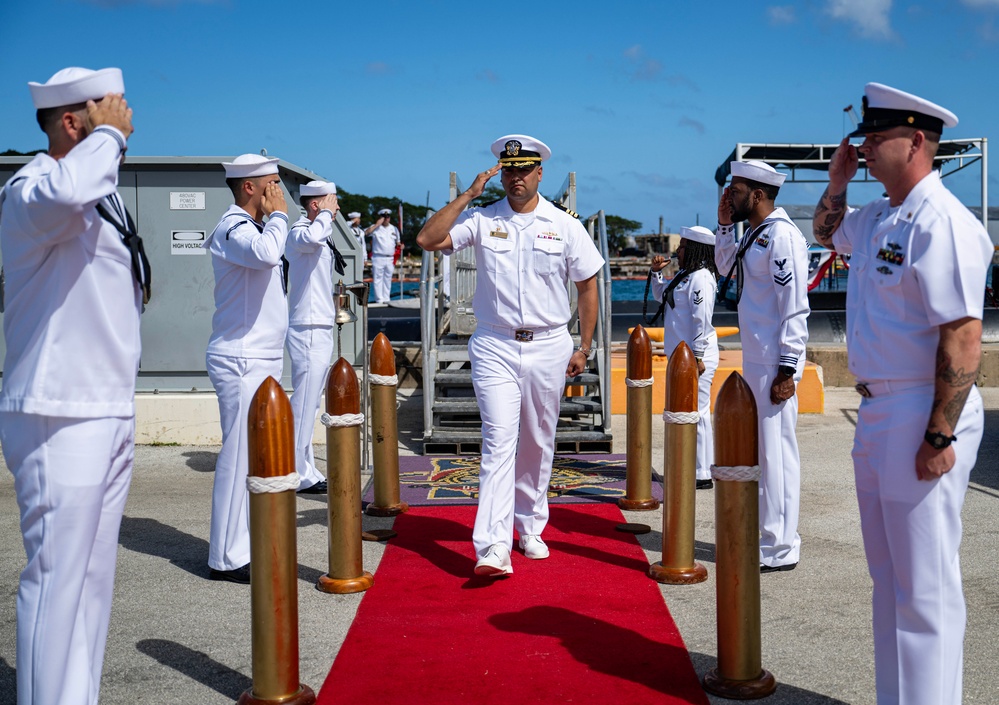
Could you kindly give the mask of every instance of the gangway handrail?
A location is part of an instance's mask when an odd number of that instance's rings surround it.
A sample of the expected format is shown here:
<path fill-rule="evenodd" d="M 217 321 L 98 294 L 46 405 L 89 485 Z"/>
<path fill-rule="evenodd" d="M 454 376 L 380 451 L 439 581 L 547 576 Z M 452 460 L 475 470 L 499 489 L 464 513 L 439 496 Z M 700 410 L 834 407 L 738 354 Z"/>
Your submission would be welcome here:
<path fill-rule="evenodd" d="M 602 421 L 604 433 L 609 433 L 611 426 L 611 391 L 612 387 L 611 350 L 611 284 L 610 262 L 605 213 L 602 209 L 586 219 L 588 233 L 595 242 L 604 260 L 602 275 L 597 277 L 598 302 L 598 325 L 599 341 L 597 353 L 598 357 L 598 369 L 602 370 L 601 379 L 607 380 L 605 386 L 601 389 Z"/>

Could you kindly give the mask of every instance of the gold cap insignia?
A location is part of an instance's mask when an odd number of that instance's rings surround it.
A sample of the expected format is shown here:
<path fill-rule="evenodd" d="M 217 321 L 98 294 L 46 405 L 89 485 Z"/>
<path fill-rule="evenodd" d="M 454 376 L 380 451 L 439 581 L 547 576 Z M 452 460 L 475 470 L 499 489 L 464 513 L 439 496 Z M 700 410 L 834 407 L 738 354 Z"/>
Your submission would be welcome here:
<path fill-rule="evenodd" d="M 505 148 L 506 156 L 510 157 L 514 157 L 518 156 L 522 147 L 522 142 L 515 140 L 511 140 L 505 143 Z"/>

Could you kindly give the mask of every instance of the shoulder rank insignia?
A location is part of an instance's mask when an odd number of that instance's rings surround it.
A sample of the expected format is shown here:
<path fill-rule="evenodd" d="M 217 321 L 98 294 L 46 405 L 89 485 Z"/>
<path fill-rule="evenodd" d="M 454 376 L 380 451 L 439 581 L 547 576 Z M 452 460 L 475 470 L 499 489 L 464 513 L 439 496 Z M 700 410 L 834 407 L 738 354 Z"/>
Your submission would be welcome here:
<path fill-rule="evenodd" d="M 493 205 L 497 203 L 503 199 L 499 198 L 501 199 L 496 199 L 486 202 L 479 204 L 476 207 L 482 208 L 487 207 Z"/>
<path fill-rule="evenodd" d="M 888 247 L 882 248 L 877 252 L 877 259 L 896 265 L 902 265 L 904 261 L 905 257 L 904 253 L 899 251 L 900 247 L 897 245 L 889 244 Z"/>
<path fill-rule="evenodd" d="M 878 267 L 876 271 L 877 271 L 882 274 L 887 275 L 891 274 L 894 272 L 890 268 L 884 265 Z"/>
<path fill-rule="evenodd" d="M 693 292 L 693 296 L 692 300 L 695 305 L 699 305 L 703 303 L 703 297 L 700 290 L 696 290 Z"/>
<path fill-rule="evenodd" d="M 580 217 L 579 214 L 561 204 L 556 202 L 551 202 L 555 207 L 565 212 L 572 217 L 577 219 Z"/>
<path fill-rule="evenodd" d="M 784 268 L 787 261 L 785 258 L 780 260 L 775 260 L 775 263 L 778 267 L 778 272 L 774 273 L 774 282 L 781 286 L 785 286 L 793 280 L 793 273 L 789 270 L 785 270 Z"/>

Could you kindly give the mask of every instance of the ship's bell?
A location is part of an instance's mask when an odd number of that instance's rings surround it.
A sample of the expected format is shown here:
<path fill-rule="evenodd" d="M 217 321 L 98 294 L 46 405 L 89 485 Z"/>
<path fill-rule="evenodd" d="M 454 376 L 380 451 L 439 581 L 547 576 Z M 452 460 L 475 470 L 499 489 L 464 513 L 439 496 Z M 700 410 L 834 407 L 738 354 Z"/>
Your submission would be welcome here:
<path fill-rule="evenodd" d="M 353 312 L 351 308 L 350 297 L 347 289 L 341 280 L 334 286 L 333 297 L 335 312 L 334 323 L 339 326 L 357 321 L 357 317 Z"/>

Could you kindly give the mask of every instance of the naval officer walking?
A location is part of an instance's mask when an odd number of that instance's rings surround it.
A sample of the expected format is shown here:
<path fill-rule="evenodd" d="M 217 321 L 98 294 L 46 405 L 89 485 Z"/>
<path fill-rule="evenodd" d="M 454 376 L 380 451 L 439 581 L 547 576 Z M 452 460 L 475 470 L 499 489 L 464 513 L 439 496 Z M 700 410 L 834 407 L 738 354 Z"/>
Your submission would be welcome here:
<path fill-rule="evenodd" d="M 299 493 L 322 494 L 327 493 L 327 482 L 315 466 L 313 448 L 313 431 L 334 347 L 333 329 L 335 313 L 332 292 L 332 274 L 335 261 L 340 256 L 332 242 L 333 222 L 338 208 L 335 183 L 312 181 L 300 187 L 300 204 L 307 211 L 290 229 L 286 246 L 286 256 L 288 263 L 290 317 L 287 338 L 287 347 L 291 364 L 293 391 L 291 403 L 294 418 L 296 467 L 300 477 Z M 339 266 L 340 273 L 344 272 L 342 262 Z"/>
<path fill-rule="evenodd" d="M 785 177 L 763 161 L 731 162 L 732 180 L 720 199 L 715 254 L 718 271 L 730 274 L 738 268 L 738 312 L 742 343 L 743 375 L 753 392 L 758 412 L 760 480 L 760 572 L 793 570 L 799 561 L 800 537 L 797 532 L 800 497 L 800 462 L 796 434 L 798 403 L 795 386 L 801 379 L 805 361 L 809 307 L 807 295 L 807 241 L 785 212 L 774 203 Z M 740 242 L 735 238 L 735 223 L 747 220 L 751 227 Z"/>
<path fill-rule="evenodd" d="M 881 705 L 934 705 L 962 703 L 962 660 L 966 614 L 958 552 L 962 533 L 961 510 L 983 433 L 984 411 L 975 383 L 980 365 L 984 286 L 993 245 L 981 223 L 945 188 L 933 166 L 943 128 L 957 126 L 957 116 L 934 103 L 882 84 L 870 83 L 865 88 L 863 120 L 849 137 L 865 137 L 858 150 L 845 138 L 831 159 L 828 187 L 816 209 L 813 225 L 815 237 L 824 246 L 852 256 L 847 297 L 847 336 L 849 369 L 856 375 L 861 396 L 853 452 L 856 486 L 866 555 L 873 584 L 873 617 L 877 702 Z M 847 185 L 858 170 L 858 152 L 865 158 L 868 171 L 883 185 L 887 195 L 859 209 L 847 207 Z"/>
<path fill-rule="evenodd" d="M 211 579 L 249 584 L 250 548 L 246 479 L 248 470 L 247 421 L 251 399 L 267 376 L 281 380 L 288 319 L 282 264 L 288 230 L 287 209 L 278 174 L 277 160 L 247 153 L 225 164 L 226 180 L 236 202 L 225 213 L 204 245 L 211 251 L 215 282 L 215 311 L 206 357 L 207 371 L 217 393 L 222 433 L 222 447 L 217 460 L 213 489 L 208 565 Z"/>
<path fill-rule="evenodd" d="M 479 502 L 473 533 L 476 558 L 475 574 L 498 577 L 513 573 L 511 554 L 514 528 L 519 534 L 519 545 L 529 559 L 546 559 L 550 553 L 541 536 L 549 517 L 547 493 L 552 467 L 555 431 L 566 378 L 583 372 L 590 351 L 598 309 L 595 275 L 604 262 L 588 234 L 574 215 L 538 195 L 543 169 L 541 163 L 552 155 L 546 144 L 526 135 L 508 135 L 493 142 L 492 151 L 500 163 L 479 174 L 469 188 L 428 220 L 416 240 L 423 249 L 451 252 L 474 246 L 478 276 L 473 302 L 478 327 L 469 342 L 473 384 L 481 415 L 483 444 L 479 481 Z M 577 286 L 581 345 L 575 352 L 567 326 L 570 316 L 567 278 Z M 507 197 L 490 205 L 464 210 L 482 193 L 487 182 L 499 172 Z"/>
<path fill-rule="evenodd" d="M 17 601 L 17 699 L 19 704 L 93 705 L 97 703 L 111 608 L 119 530 L 133 469 L 135 417 L 134 392 L 140 353 L 139 321 L 143 300 L 149 293 L 149 269 L 133 223 L 117 192 L 119 169 L 132 128 L 132 110 L 126 105 L 121 70 L 66 68 L 43 84 L 29 83 L 38 123 L 48 138 L 48 151 L 37 155 L 0 190 L 0 240 L 6 281 L 4 327 L 6 347 L 0 403 L 0 438 L 8 468 L 13 473 L 27 563 L 21 575 Z"/>

